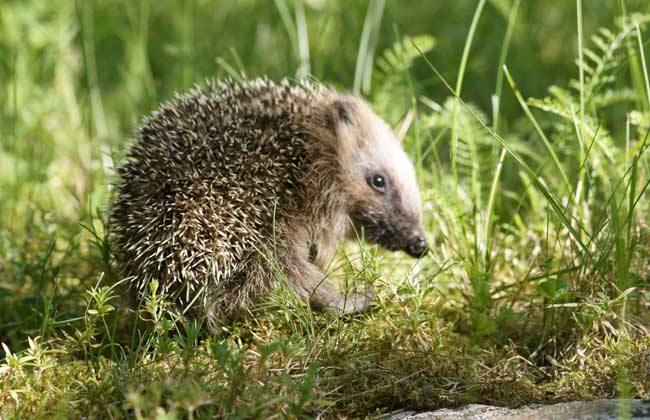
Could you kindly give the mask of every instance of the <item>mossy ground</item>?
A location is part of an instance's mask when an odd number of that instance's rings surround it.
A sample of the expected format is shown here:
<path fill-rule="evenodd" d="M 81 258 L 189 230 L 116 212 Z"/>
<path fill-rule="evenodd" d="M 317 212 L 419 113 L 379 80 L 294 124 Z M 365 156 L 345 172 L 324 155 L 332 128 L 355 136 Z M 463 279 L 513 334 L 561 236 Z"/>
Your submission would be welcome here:
<path fill-rule="evenodd" d="M 122 417 L 127 414 L 147 418 L 165 415 L 172 417 L 253 417 L 317 415 L 329 416 L 356 416 L 385 414 L 398 409 L 426 410 L 477 403 L 514 407 L 532 403 L 549 403 L 621 396 L 647 396 L 650 391 L 650 338 L 633 336 L 622 339 L 584 336 L 555 357 L 541 363 L 525 356 L 528 352 L 514 344 L 498 345 L 488 340 L 477 343 L 456 332 L 453 325 L 435 316 L 413 324 L 413 318 L 402 305 L 395 305 L 381 314 L 343 321 L 319 318 L 312 325 L 317 336 L 294 330 L 293 320 L 283 317 L 263 316 L 253 325 L 244 325 L 225 337 L 186 342 L 186 338 L 158 336 L 150 351 L 133 359 L 101 355 L 86 361 L 80 350 L 69 348 L 70 343 L 58 343 L 45 349 L 37 344 L 21 365 L 6 372 L 0 401 L 5 416 L 29 418 L 55 415 L 67 418 L 90 416 Z"/>

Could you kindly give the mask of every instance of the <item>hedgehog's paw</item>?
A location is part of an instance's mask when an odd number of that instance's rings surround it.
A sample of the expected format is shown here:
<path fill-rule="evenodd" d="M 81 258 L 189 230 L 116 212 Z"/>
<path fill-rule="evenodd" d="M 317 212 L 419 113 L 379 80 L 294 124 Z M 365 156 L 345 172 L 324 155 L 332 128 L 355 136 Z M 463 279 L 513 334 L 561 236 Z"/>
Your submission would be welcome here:
<path fill-rule="evenodd" d="M 371 310 L 374 304 L 376 295 L 375 289 L 371 287 L 367 287 L 364 293 L 355 293 L 340 297 L 340 300 L 337 308 L 341 315 L 367 312 Z"/>

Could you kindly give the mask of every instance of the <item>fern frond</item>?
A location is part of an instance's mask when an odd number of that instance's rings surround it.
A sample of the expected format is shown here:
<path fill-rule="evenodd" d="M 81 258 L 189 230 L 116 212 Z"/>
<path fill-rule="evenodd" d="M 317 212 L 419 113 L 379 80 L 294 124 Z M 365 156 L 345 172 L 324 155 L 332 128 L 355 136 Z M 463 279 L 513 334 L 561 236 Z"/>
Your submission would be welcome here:
<path fill-rule="evenodd" d="M 394 43 L 392 47 L 388 48 L 377 61 L 378 78 L 382 78 L 391 77 L 396 75 L 400 75 L 411 67 L 415 59 L 420 58 L 420 51 L 425 54 L 433 49 L 436 41 L 431 35 L 420 35 L 415 37 L 406 36 Z"/>
<path fill-rule="evenodd" d="M 475 202 L 480 206 L 480 198 L 488 195 L 489 184 L 481 181 L 490 177 L 495 166 L 498 150 L 495 143 L 486 135 L 482 125 L 476 120 L 475 116 L 479 117 L 486 125 L 489 117 L 473 105 L 468 105 L 472 112 L 465 109 L 457 109 L 455 118 L 457 127 L 458 139 L 456 146 L 456 160 L 459 182 L 475 195 Z M 439 132 L 450 129 L 453 123 L 454 98 L 448 97 L 440 109 L 436 111 L 426 120 L 429 129 Z"/>
<path fill-rule="evenodd" d="M 404 115 L 412 104 L 411 87 L 416 83 L 408 81 L 409 76 L 408 71 L 421 54 L 425 54 L 433 49 L 435 45 L 435 39 L 427 34 L 413 37 L 406 36 L 397 41 L 376 60 L 375 69 L 373 73 L 373 103 L 378 111 L 389 123 L 394 124 Z M 398 95 L 399 92 L 404 92 L 404 95 Z"/>
<path fill-rule="evenodd" d="M 619 30 L 615 34 L 607 28 L 600 28 L 591 38 L 592 48 L 585 48 L 583 61 L 577 60 L 576 64 L 585 71 L 586 76 L 584 93 L 586 104 L 596 110 L 598 104 L 606 103 L 598 95 L 608 88 L 611 96 L 611 85 L 618 79 L 614 74 L 627 59 L 625 47 L 627 39 L 635 36 L 636 25 L 645 26 L 650 22 L 650 15 L 634 15 L 626 19 L 621 19 L 617 25 Z M 579 83 L 572 79 L 570 86 L 579 91 Z"/>

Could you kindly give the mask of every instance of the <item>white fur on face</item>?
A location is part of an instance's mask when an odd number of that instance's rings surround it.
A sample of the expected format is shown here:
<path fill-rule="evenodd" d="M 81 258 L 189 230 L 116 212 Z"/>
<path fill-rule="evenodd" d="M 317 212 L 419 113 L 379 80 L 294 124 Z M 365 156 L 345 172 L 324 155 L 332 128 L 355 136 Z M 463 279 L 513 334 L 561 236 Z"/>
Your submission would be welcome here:
<path fill-rule="evenodd" d="M 411 161 L 404 151 L 402 146 L 393 134 L 389 126 L 381 119 L 373 113 L 369 112 L 367 116 L 371 122 L 369 126 L 370 130 L 367 134 L 367 139 L 362 144 L 359 157 L 361 165 L 368 171 L 386 176 L 391 184 L 387 187 L 398 190 L 402 207 L 409 215 L 421 221 L 421 203 L 420 194 L 413 165 Z"/>
<path fill-rule="evenodd" d="M 351 110 L 349 117 L 350 121 L 341 123 L 338 129 L 339 143 L 339 155 L 346 180 L 343 184 L 352 191 L 348 194 L 352 200 L 362 202 L 364 207 L 380 206 L 385 197 L 379 195 L 368 184 L 368 178 L 374 175 L 383 175 L 387 180 L 387 189 L 398 194 L 390 194 L 391 197 L 398 197 L 400 203 L 391 203 L 398 208 L 416 225 L 411 229 L 420 229 L 421 219 L 421 201 L 413 164 L 394 135 L 389 126 L 379 117 L 361 100 L 356 99 L 348 104 Z"/>
<path fill-rule="evenodd" d="M 380 118 L 360 98 L 346 97 L 339 103 L 334 105 L 338 118 L 336 128 L 337 140 L 336 144 L 342 179 L 340 186 L 345 190 L 346 202 L 349 214 L 356 228 L 363 228 L 366 239 L 393 250 L 400 249 L 406 250 L 423 235 L 420 194 L 413 165 L 388 125 Z M 375 175 L 382 175 L 386 181 L 385 191 L 378 191 L 371 184 Z"/>

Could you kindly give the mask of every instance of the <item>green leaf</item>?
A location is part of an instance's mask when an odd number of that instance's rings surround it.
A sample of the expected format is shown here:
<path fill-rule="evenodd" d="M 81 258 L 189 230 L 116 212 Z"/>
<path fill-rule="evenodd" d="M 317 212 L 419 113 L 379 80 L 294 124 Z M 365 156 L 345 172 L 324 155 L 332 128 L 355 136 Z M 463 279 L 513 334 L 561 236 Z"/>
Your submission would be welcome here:
<path fill-rule="evenodd" d="M 566 294 L 568 290 L 566 281 L 558 279 L 548 279 L 537 284 L 536 288 L 538 292 L 548 299 L 554 300 Z"/>

